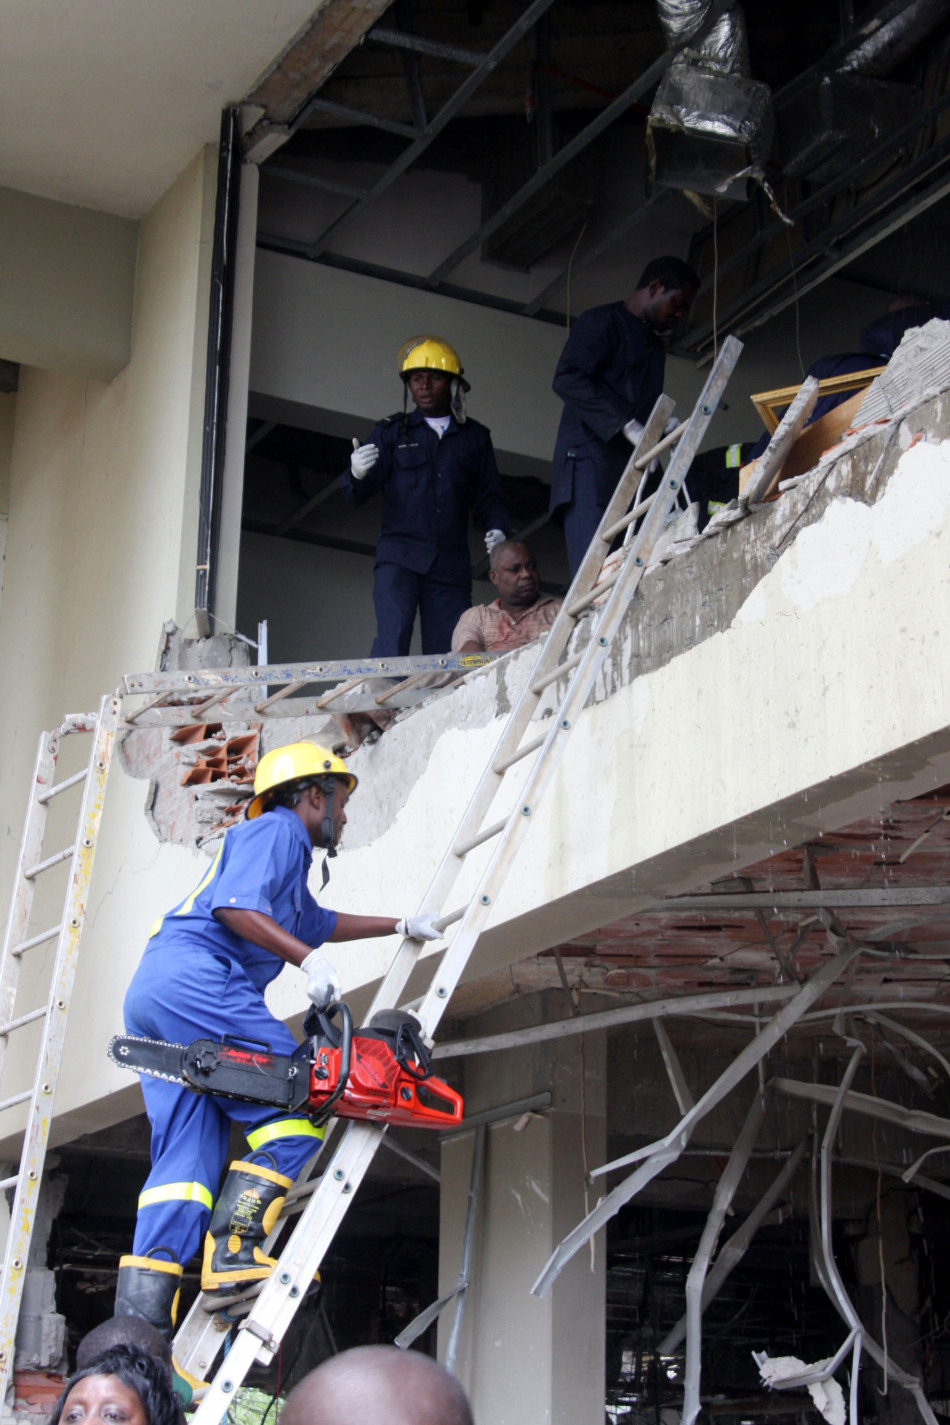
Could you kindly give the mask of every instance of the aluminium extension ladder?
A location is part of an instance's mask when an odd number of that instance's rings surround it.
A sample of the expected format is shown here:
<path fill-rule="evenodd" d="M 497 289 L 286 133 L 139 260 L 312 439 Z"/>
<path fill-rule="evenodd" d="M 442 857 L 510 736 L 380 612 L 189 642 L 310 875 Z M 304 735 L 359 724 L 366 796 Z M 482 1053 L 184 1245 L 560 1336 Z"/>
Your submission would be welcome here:
<path fill-rule="evenodd" d="M 15 1189 L 0 1281 L 0 1407 L 4 1400 L 13 1365 L 15 1336 L 53 1109 L 107 776 L 114 746 L 121 700 L 106 696 L 97 714 L 68 716 L 60 728 L 40 735 L 23 835 L 20 844 L 11 905 L 0 957 L 0 1095 L 11 1034 L 33 1023 L 43 1022 L 31 1088 L 1 1098 L 0 1111 L 30 1100 L 17 1174 L 0 1181 L 0 1190 Z M 14 1015 L 22 960 L 28 952 L 56 941 L 44 1001 L 38 1008 Z M 60 919 L 44 931 L 29 933 L 37 880 L 68 860 L 68 884 Z M 44 856 L 44 841 L 50 803 L 73 789 L 82 789 L 72 844 Z M 62 739 L 77 734 L 92 734 L 89 758 L 84 769 L 56 783 L 54 779 Z"/>
<path fill-rule="evenodd" d="M 682 483 L 743 346 L 731 335 L 724 343 L 690 418 L 668 437 L 660 439 L 674 403 L 664 394 L 657 402 L 558 615 L 541 647 L 535 664 L 418 910 L 439 914 L 439 928 L 459 927 L 437 961 L 428 990 L 416 1010 L 424 1035 L 430 1042 L 475 946 L 591 690 L 668 515 L 678 499 Z M 251 1306 L 193 1418 L 194 1425 L 218 1425 L 254 1361 L 271 1362 L 386 1132 L 386 1125 L 351 1120 L 344 1127 L 336 1149 L 318 1179 L 292 1190 L 297 1203 L 310 1195 L 270 1277 L 243 1297 Z M 229 1326 L 215 1309 L 226 1304 L 214 1296 L 198 1298 L 175 1338 L 175 1357 L 192 1375 L 207 1375 Z M 368 1012 L 397 1006 L 421 954 L 421 944 L 407 939 L 402 942 Z M 492 840 L 494 849 L 466 906 L 446 912 L 444 906 L 470 851 Z M 500 820 L 483 825 L 508 770 L 536 754 L 511 812 Z M 522 743 L 544 691 L 563 679 L 567 683 L 554 716 L 546 721 L 547 731 Z M 658 451 L 676 444 L 675 453 L 655 495 L 637 499 L 642 474 Z M 642 524 L 628 546 L 626 559 L 608 576 L 598 579 L 609 544 L 643 516 Z M 593 609 L 587 643 L 560 662 L 580 613 Z"/>

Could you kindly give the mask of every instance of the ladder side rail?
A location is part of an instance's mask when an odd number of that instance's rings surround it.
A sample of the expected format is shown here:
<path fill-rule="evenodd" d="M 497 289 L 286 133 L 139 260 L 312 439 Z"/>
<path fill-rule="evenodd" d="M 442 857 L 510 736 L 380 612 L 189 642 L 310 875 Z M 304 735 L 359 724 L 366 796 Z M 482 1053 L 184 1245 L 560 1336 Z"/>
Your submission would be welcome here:
<path fill-rule="evenodd" d="M 76 844 L 70 869 L 69 890 L 54 959 L 45 1024 L 31 1100 L 0 1279 L 0 1398 L 2 1402 L 13 1362 L 16 1329 L 46 1151 L 51 1126 L 65 1034 L 107 777 L 115 740 L 120 701 L 108 695 L 101 702 L 80 809 Z"/>
<path fill-rule="evenodd" d="M 527 834 L 536 809 L 555 774 L 568 739 L 582 713 L 626 610 L 645 572 L 650 554 L 682 487 L 682 474 L 688 468 L 743 347 L 734 337 L 726 339 L 663 481 L 663 498 L 656 498 L 633 542 L 618 579 L 593 625 L 582 662 L 572 675 L 543 746 L 528 773 L 520 795 L 497 842 L 452 941 L 439 960 L 438 967 L 417 1014 L 424 1034 L 431 1038 L 491 913 L 515 856 Z"/>
<path fill-rule="evenodd" d="M 12 886 L 10 906 L 0 958 L 0 1023 L 6 1024 L 12 1020 L 19 978 L 20 958 L 15 952 L 25 941 L 31 915 L 35 889 L 35 880 L 26 878 L 25 872 L 40 860 L 48 812 L 48 803 L 40 800 L 40 793 L 52 786 L 58 755 L 60 735 L 58 731 L 41 733 L 30 788 L 29 799 Z M 0 1078 L 5 1064 L 8 1036 L 0 1036 Z"/>
<path fill-rule="evenodd" d="M 286 1246 L 194 1417 L 193 1425 L 216 1425 L 255 1359 L 271 1360 L 359 1185 L 368 1170 L 385 1127 L 354 1122 L 347 1125 L 339 1147 L 306 1206 Z M 633 545 L 621 580 L 615 585 L 596 627 L 610 617 L 614 632 L 641 577 L 645 561 L 638 551 L 652 548 L 668 512 L 678 496 L 681 471 L 687 469 L 741 351 L 742 344 L 730 337 L 722 348 L 666 476 L 667 498 L 656 499 Z M 476 891 L 455 937 L 443 956 L 420 1012 L 424 1032 L 432 1035 L 449 1001 L 444 982 L 452 975 L 457 983 L 478 934 L 463 933 L 467 922 L 472 925 L 488 913 Z M 573 699 L 582 711 L 610 641 L 591 632 L 590 656 L 572 679 L 562 707 Z M 407 941 L 396 951 L 403 968 L 387 974 L 374 1000 L 373 1009 L 394 1004 L 412 968 L 402 953 Z M 556 736 L 556 726 L 550 733 L 528 780 L 552 776 L 557 762 L 547 753 Z M 528 822 L 516 806 L 509 819 L 506 843 L 523 834 Z M 497 868 L 504 875 L 508 869 L 496 849 L 481 882 Z M 454 855 L 450 848 L 442 866 Z"/>
<path fill-rule="evenodd" d="M 631 456 L 590 547 L 577 572 L 556 619 L 542 645 L 520 693 L 421 903 L 425 911 L 444 910 L 446 898 L 462 869 L 465 857 L 457 855 L 455 847 L 478 833 L 503 781 L 505 771 L 496 771 L 497 766 L 517 749 L 539 702 L 538 682 L 554 673 L 577 622 L 568 612 L 570 600 L 591 589 L 602 567 L 605 550 L 601 532 L 622 513 L 633 496 L 642 474 L 635 466 L 640 448 L 649 449 L 656 441 L 674 406 L 669 397 L 661 395 Z M 400 945 L 373 999 L 367 1018 L 377 1010 L 397 1003 L 424 948 L 418 942 L 405 939 Z"/>

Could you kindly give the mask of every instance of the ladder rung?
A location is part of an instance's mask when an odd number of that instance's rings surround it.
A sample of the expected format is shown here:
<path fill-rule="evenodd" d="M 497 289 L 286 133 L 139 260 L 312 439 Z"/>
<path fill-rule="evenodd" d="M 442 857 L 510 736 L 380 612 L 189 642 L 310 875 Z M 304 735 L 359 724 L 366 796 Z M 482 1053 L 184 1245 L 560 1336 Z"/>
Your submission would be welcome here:
<path fill-rule="evenodd" d="M 611 543 L 615 537 L 648 510 L 654 501 L 658 492 L 654 491 L 636 505 L 617 521 L 602 532 L 601 539 L 607 543 Z"/>
<path fill-rule="evenodd" d="M 47 859 L 37 864 L 24 872 L 24 879 L 31 880 L 41 873 L 70 858 L 76 850 L 76 844 L 66 848 Z"/>
<path fill-rule="evenodd" d="M 13 947 L 10 953 L 15 957 L 19 957 L 27 951 L 59 936 L 62 929 L 62 924 L 52 927 Z"/>
<path fill-rule="evenodd" d="M 19 1174 L 0 1180 L 0 1191 L 3 1191 L 16 1185 L 19 1180 Z"/>
<path fill-rule="evenodd" d="M 622 570 L 618 568 L 607 577 L 594 586 L 584 595 L 569 607 L 568 612 L 570 617 L 575 617 L 613 587 L 619 578 Z"/>
<path fill-rule="evenodd" d="M 84 769 L 50 788 L 45 792 L 39 795 L 37 799 L 40 804 L 46 804 L 52 799 L 71 787 L 84 781 L 87 776 L 87 769 Z"/>
<path fill-rule="evenodd" d="M 537 695 L 550 685 L 579 664 L 584 656 L 584 652 L 579 652 L 566 660 L 534 682 L 531 686 L 531 692 Z"/>
<path fill-rule="evenodd" d="M 440 930 L 445 930 L 451 925 L 461 920 L 465 914 L 468 906 L 457 909 L 440 917 L 433 922 L 434 926 Z"/>
<path fill-rule="evenodd" d="M 468 854 L 471 850 L 500 833 L 507 826 L 509 818 L 507 817 L 484 829 L 467 841 L 457 844 L 452 850 L 457 857 L 462 857 Z"/>
<path fill-rule="evenodd" d="M 506 757 L 493 764 L 493 771 L 498 774 L 502 774 L 512 766 L 541 747 L 546 740 L 548 733 L 544 733 L 525 744 Z"/>
<path fill-rule="evenodd" d="M 0 1037 L 4 1037 L 14 1030 L 47 1016 L 48 1012 L 48 1006 L 44 1006 L 38 1009 L 21 1016 L 0 1027 Z"/>
<path fill-rule="evenodd" d="M 650 450 L 637 457 L 635 464 L 635 468 L 642 470 L 646 469 L 657 457 L 672 445 L 678 442 L 685 433 L 687 427 L 686 423 L 682 422 L 653 446 Z"/>
<path fill-rule="evenodd" d="M 22 1102 L 29 1100 L 32 1096 L 33 1090 L 29 1089 L 0 1102 L 0 1112 L 1 1112 Z"/>

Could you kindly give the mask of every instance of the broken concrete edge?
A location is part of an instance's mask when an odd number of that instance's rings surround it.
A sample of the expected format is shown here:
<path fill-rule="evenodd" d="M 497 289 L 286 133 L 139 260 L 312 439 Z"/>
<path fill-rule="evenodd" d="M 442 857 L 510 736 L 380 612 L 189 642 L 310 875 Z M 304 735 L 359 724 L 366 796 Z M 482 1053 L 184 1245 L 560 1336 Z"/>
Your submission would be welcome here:
<path fill-rule="evenodd" d="M 662 563 L 648 570 L 629 607 L 587 705 L 602 701 L 639 676 L 663 666 L 683 652 L 728 629 L 753 589 L 807 528 L 820 521 L 833 503 L 843 499 L 873 506 L 880 499 L 903 451 L 920 439 L 933 443 L 950 438 L 950 391 L 921 400 L 888 419 L 855 429 L 823 456 L 817 467 L 778 499 L 749 509 L 728 507 L 698 536 L 689 510 L 670 522 Z M 507 715 L 520 695 L 538 654 L 533 643 L 469 673 L 450 687 L 435 689 L 425 700 L 398 712 L 394 725 L 383 738 L 348 755 L 348 761 L 363 784 L 363 794 L 352 804 L 346 844 L 353 849 L 374 839 L 394 820 L 414 783 L 425 771 L 429 749 L 447 725 L 476 729 Z M 202 788 L 178 788 L 180 765 L 168 728 L 138 728 L 123 738 L 121 761 L 129 773 L 151 779 L 146 814 L 158 839 L 214 851 L 221 834 L 221 782 Z M 304 737 L 330 744 L 340 741 L 337 721 L 327 714 L 316 717 L 274 718 L 263 721 L 259 754 Z M 169 655 L 191 661 L 164 666 L 229 666 L 228 658 L 247 661 L 247 650 L 228 634 L 207 640 L 187 640 L 172 634 Z M 535 720 L 551 718 L 564 692 L 564 682 L 551 685 L 538 704 Z M 579 651 L 589 639 L 591 614 L 580 616 L 567 653 Z M 227 724 L 232 737 L 251 730 L 251 721 Z M 364 818 L 359 809 L 371 790 L 373 814 Z M 675 537 L 683 520 L 690 531 L 685 539 Z"/>

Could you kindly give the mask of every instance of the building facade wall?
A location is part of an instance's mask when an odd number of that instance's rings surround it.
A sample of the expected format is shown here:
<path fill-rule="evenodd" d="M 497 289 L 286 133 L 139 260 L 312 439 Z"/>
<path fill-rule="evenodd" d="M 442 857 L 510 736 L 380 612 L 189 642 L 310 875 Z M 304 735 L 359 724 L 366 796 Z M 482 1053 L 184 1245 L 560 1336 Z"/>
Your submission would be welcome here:
<path fill-rule="evenodd" d="M 0 756 L 0 793 L 5 810 L 0 848 L 4 902 L 13 871 L 38 734 L 60 724 L 65 712 L 93 710 L 124 673 L 153 666 L 164 621 L 188 622 L 193 591 L 216 150 L 204 149 L 141 224 L 138 243 L 132 357 L 125 369 L 109 383 L 33 368 L 22 369 L 11 458 L 9 521 L 0 627 L 0 662 L 5 690 L 3 750 Z M 121 1027 L 121 1000 L 154 915 L 185 893 L 205 864 L 202 857 L 156 843 L 143 814 L 143 785 L 112 769 L 58 1097 L 60 1114 L 126 1085 L 105 1059 L 104 1041 Z M 23 995 L 43 972 L 40 958 L 24 967 Z M 80 752 L 66 745 L 61 767 Z M 0 1132 L 16 1127 L 13 1109 Z M 58 846 L 55 824 L 47 845 Z"/>

